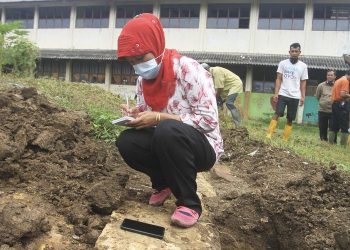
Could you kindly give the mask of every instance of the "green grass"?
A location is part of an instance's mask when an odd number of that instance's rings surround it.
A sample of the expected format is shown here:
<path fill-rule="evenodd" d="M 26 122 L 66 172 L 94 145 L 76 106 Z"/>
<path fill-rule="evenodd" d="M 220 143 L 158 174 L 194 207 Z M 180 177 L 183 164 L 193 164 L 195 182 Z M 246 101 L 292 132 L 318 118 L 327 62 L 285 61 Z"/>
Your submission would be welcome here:
<path fill-rule="evenodd" d="M 64 82 L 45 78 L 34 79 L 32 78 L 17 78 L 10 76 L 2 76 L 0 79 L 0 90 L 6 89 L 12 86 L 22 86 L 35 87 L 38 91 L 40 93 L 46 96 L 51 102 L 67 109 L 85 111 L 91 118 L 96 138 L 108 141 L 113 141 L 120 133 L 124 128 L 120 126 L 111 125 L 111 120 L 118 118 L 121 114 L 120 109 L 120 104 L 123 100 L 117 96 L 97 86 L 89 84 Z"/>
<path fill-rule="evenodd" d="M 258 120 L 245 120 L 242 125 L 247 128 L 251 139 L 262 141 L 275 147 L 286 149 L 299 155 L 310 161 L 320 163 L 325 166 L 329 166 L 336 164 L 338 168 L 350 172 L 350 147 L 344 148 L 339 145 L 332 145 L 326 142 L 319 140 L 319 133 L 318 126 L 312 125 L 305 125 L 293 124 L 293 128 L 292 133 L 288 142 L 282 141 L 282 135 L 286 120 L 284 118 L 280 118 L 275 132 L 273 135 L 272 139 L 267 139 L 266 134 L 270 119 Z M 230 114 L 226 115 L 221 114 L 222 126 L 225 127 L 232 127 L 232 124 Z"/>

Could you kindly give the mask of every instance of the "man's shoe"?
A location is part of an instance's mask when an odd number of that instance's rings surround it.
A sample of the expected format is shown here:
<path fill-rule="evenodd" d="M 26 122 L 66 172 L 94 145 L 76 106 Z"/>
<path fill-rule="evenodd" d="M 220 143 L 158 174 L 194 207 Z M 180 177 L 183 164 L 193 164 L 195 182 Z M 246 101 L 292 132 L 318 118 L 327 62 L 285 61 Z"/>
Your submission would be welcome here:
<path fill-rule="evenodd" d="M 149 205 L 158 206 L 162 206 L 166 199 L 170 197 L 172 192 L 171 192 L 170 188 L 166 188 L 160 191 L 155 191 L 151 196 L 149 200 Z"/>
<path fill-rule="evenodd" d="M 199 214 L 195 211 L 186 207 L 182 206 L 179 206 L 174 212 L 172 216 L 171 217 L 171 221 L 172 223 L 181 227 L 188 228 L 196 224 L 199 218 Z"/>

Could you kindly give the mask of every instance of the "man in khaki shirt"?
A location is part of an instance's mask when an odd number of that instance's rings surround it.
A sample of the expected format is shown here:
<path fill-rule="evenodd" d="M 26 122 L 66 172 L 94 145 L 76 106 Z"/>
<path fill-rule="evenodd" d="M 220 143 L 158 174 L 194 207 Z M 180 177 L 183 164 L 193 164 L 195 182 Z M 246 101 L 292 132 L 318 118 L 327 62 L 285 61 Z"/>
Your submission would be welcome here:
<path fill-rule="evenodd" d="M 243 85 L 242 81 L 239 76 L 235 74 L 227 69 L 220 67 L 210 67 L 208 64 L 204 63 L 201 65 L 208 71 L 212 74 L 213 79 L 216 92 L 216 98 L 219 100 L 226 100 L 226 106 L 230 111 L 232 115 L 234 123 L 236 127 L 240 126 L 241 120 L 240 116 L 240 112 L 237 107 L 235 107 L 234 103 L 239 93 L 243 92 Z"/>
<path fill-rule="evenodd" d="M 327 73 L 327 81 L 323 82 L 319 84 L 316 90 L 316 97 L 319 103 L 318 121 L 319 125 L 319 130 L 320 138 L 323 142 L 328 140 L 328 130 L 330 130 L 332 126 L 331 120 L 332 114 L 332 89 L 335 81 L 336 75 L 336 74 L 335 70 L 328 70 Z"/>

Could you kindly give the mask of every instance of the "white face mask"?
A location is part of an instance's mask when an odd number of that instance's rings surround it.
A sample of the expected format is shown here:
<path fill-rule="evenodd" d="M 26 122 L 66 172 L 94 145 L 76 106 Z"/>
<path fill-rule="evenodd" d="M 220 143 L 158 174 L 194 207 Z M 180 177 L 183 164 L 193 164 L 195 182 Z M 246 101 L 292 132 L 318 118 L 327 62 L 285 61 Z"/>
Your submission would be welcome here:
<path fill-rule="evenodd" d="M 154 79 L 156 78 L 159 72 L 163 58 L 159 64 L 157 64 L 156 59 L 164 55 L 164 50 L 163 53 L 156 58 L 154 58 L 148 61 L 134 65 L 133 66 L 134 69 L 136 74 L 147 80 Z"/>

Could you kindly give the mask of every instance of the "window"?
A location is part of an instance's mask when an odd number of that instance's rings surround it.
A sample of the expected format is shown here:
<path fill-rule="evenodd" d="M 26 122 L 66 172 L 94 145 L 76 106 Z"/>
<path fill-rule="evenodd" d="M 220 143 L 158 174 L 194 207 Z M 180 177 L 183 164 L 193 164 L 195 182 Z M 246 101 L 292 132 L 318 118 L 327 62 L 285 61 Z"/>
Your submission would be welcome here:
<path fill-rule="evenodd" d="M 350 31 L 350 4 L 315 4 L 314 7 L 313 21 L 313 25 L 312 29 L 315 31 Z"/>
<path fill-rule="evenodd" d="M 276 4 L 260 4 L 259 14 L 258 29 L 286 30 L 303 30 L 304 28 L 305 4 L 295 4 L 291 5 L 283 4 L 284 5 Z"/>
<path fill-rule="evenodd" d="M 80 60 L 82 61 L 73 61 L 72 70 L 72 81 L 75 82 L 79 82 L 98 83 L 105 83 L 105 69 L 106 65 L 105 62 L 91 61 L 86 61 Z"/>
<path fill-rule="evenodd" d="M 276 67 L 255 67 L 253 71 L 253 81 L 252 92 L 261 93 L 274 93 L 275 85 L 275 80 L 277 75 L 276 71 Z"/>
<path fill-rule="evenodd" d="M 10 22 L 19 21 L 22 23 L 22 27 L 25 29 L 32 29 L 34 24 L 34 8 L 17 8 L 15 9 L 6 9 L 6 22 Z"/>
<path fill-rule="evenodd" d="M 136 81 L 138 77 L 134 72 L 134 71 L 131 65 L 128 63 L 124 61 L 120 61 L 122 62 L 113 62 L 112 69 L 112 84 L 125 85 L 136 85 Z"/>
<path fill-rule="evenodd" d="M 39 21 L 38 28 L 69 28 L 70 24 L 70 7 L 46 7 L 44 8 L 39 8 Z"/>
<path fill-rule="evenodd" d="M 58 61 L 58 60 L 45 59 L 41 59 L 38 64 L 37 68 L 37 72 L 38 76 L 47 76 L 52 78 L 61 80 L 65 80 L 66 68 L 66 62 L 62 60 Z"/>
<path fill-rule="evenodd" d="M 86 7 L 77 7 L 77 11 L 76 28 L 108 28 L 109 24 L 109 7 L 107 6 L 90 6 Z"/>
<path fill-rule="evenodd" d="M 140 5 L 134 6 L 127 5 L 123 6 L 117 6 L 117 17 L 116 26 L 117 28 L 121 28 L 131 19 L 137 15 L 143 13 L 153 13 L 153 6 L 151 5 Z"/>
<path fill-rule="evenodd" d="M 161 8 L 160 15 L 160 19 L 164 28 L 198 28 L 199 26 L 199 12 L 200 6 L 198 5 L 162 5 Z"/>
<path fill-rule="evenodd" d="M 222 29 L 249 29 L 250 8 L 250 4 L 209 4 L 208 7 L 207 28 Z"/>

